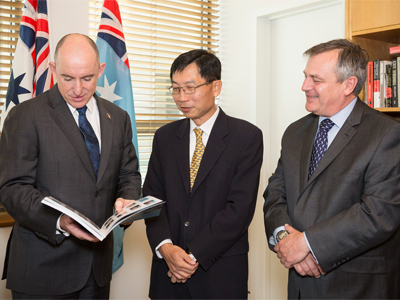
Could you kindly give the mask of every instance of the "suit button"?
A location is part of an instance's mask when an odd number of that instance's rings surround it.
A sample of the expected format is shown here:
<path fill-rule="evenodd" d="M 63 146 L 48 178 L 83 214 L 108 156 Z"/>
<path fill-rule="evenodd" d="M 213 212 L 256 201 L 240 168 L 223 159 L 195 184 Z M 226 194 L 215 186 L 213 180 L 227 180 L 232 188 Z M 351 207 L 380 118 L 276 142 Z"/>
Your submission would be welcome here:
<path fill-rule="evenodd" d="M 100 194 L 100 192 L 98 191 L 95 192 L 95 197 L 98 197 Z"/>
<path fill-rule="evenodd" d="M 184 227 L 188 227 L 190 223 L 188 222 L 190 221 L 186 221 L 184 225 L 186 226 Z"/>

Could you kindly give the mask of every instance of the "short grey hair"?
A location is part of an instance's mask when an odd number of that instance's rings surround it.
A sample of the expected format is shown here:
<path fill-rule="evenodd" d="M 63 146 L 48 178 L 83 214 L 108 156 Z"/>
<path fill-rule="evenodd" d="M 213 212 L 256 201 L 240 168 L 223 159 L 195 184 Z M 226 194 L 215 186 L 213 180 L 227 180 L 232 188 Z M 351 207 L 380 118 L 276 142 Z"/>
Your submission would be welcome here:
<path fill-rule="evenodd" d="M 353 91 L 353 93 L 356 97 L 361 92 L 367 76 L 367 65 L 369 60 L 369 56 L 366 50 L 353 42 L 346 39 L 337 39 L 324 43 L 322 43 L 312 47 L 304 52 L 305 56 L 311 57 L 315 55 L 333 50 L 339 50 L 338 59 L 335 71 L 338 82 L 342 83 L 345 80 L 352 76 L 356 77 L 358 81 L 356 86 Z"/>

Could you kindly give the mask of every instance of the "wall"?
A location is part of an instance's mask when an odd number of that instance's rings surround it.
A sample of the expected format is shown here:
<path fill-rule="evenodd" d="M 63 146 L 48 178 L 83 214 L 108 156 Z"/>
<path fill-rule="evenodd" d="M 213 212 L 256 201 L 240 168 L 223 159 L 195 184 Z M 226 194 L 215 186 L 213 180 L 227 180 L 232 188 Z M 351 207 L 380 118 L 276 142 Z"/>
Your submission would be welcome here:
<path fill-rule="evenodd" d="M 257 51 L 257 47 L 264 43 L 265 50 L 272 37 L 258 28 L 271 26 L 269 20 L 257 17 L 263 11 L 276 10 L 276 6 L 291 5 L 302 0 L 221 0 L 220 39 L 221 48 L 219 55 L 222 61 L 223 71 L 222 77 L 223 87 L 219 103 L 225 112 L 233 116 L 248 120 L 263 129 L 265 153 L 260 185 L 260 193 L 255 216 L 250 228 L 250 276 L 249 281 L 250 299 L 283 299 L 286 295 L 286 271 L 279 263 L 275 255 L 267 247 L 262 215 L 262 193 L 266 186 L 268 178 L 276 165 L 276 158 L 279 154 L 279 142 L 271 143 L 269 112 L 271 108 L 269 96 L 271 92 L 266 88 L 271 80 L 268 68 L 262 68 L 277 50 L 272 49 L 261 52 Z M 122 267 L 113 277 L 111 289 L 111 299 L 146 299 L 149 285 L 151 255 L 145 234 L 145 227 L 143 222 L 137 222 L 127 230 L 124 241 L 125 263 Z M 88 23 L 87 17 L 88 11 L 88 0 L 50 0 L 50 34 L 52 54 L 58 40 L 66 33 L 75 32 L 87 33 Z M 11 228 L 0 228 L 0 263 L 4 257 L 5 247 Z M 276 137 L 281 136 L 287 124 L 294 120 L 295 116 L 291 115 L 283 120 L 279 127 L 273 129 Z M 0 281 L 0 299 L 11 299 L 9 291 L 5 289 L 5 281 Z M 280 112 L 285 109 L 286 103 L 275 103 L 275 109 Z M 288 85 L 288 89 L 300 91 L 300 87 L 297 83 L 292 85 Z M 295 101 L 304 101 L 302 97 Z M 295 71 L 302 73 L 302 69 Z M 301 110 L 300 114 L 306 113 Z M 132 289 L 133 293 L 128 291 Z"/>

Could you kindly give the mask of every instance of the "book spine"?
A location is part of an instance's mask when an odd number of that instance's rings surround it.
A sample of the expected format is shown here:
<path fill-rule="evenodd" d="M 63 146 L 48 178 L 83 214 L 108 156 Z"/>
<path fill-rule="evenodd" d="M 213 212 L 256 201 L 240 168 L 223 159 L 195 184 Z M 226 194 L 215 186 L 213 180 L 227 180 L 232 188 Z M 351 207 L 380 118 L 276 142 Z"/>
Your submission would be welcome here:
<path fill-rule="evenodd" d="M 386 70 L 385 89 L 386 92 L 385 96 L 385 101 L 386 107 L 392 107 L 392 67 L 391 63 L 390 63 L 386 65 Z"/>
<path fill-rule="evenodd" d="M 380 66 L 379 60 L 374 60 L 373 65 L 373 83 L 374 87 L 373 100 L 374 108 L 379 108 L 380 106 L 380 79 L 379 74 L 380 76 L 379 69 L 379 64 Z"/>
<path fill-rule="evenodd" d="M 398 107 L 398 95 L 397 76 L 397 59 L 393 59 L 392 62 L 392 107 Z"/>
<path fill-rule="evenodd" d="M 397 76 L 396 81 L 396 85 L 397 101 L 397 107 L 399 107 L 398 103 L 399 99 L 399 94 L 398 96 L 399 90 L 399 85 L 398 83 L 400 79 L 400 56 L 396 58 Z"/>
<path fill-rule="evenodd" d="M 373 90 L 374 92 L 373 85 L 373 63 L 371 60 L 368 64 L 367 75 L 367 89 L 365 97 L 367 98 L 367 100 L 366 102 L 368 106 L 373 107 Z"/>
<path fill-rule="evenodd" d="M 383 60 L 380 60 L 380 64 L 379 69 L 380 73 L 379 73 L 380 91 L 380 107 L 382 108 L 386 106 L 385 99 L 386 93 L 384 85 L 385 85 L 385 82 L 386 68 Z"/>

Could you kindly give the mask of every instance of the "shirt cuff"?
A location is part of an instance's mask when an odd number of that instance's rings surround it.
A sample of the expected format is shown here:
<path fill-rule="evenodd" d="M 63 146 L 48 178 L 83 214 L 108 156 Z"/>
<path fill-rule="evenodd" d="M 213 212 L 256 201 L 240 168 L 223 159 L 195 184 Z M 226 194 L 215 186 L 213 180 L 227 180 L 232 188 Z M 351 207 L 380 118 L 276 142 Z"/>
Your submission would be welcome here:
<path fill-rule="evenodd" d="M 163 258 L 159 251 L 158 250 L 162 245 L 163 247 L 163 245 L 168 243 L 173 245 L 172 240 L 170 239 L 166 239 L 160 243 L 156 248 L 155 251 L 158 258 L 163 259 Z"/>
<path fill-rule="evenodd" d="M 306 235 L 305 230 L 303 233 L 308 247 L 310 250 L 317 263 L 317 265 L 318 263 L 319 265 L 318 260 L 314 254 L 314 253 L 310 245 Z"/>
<path fill-rule="evenodd" d="M 67 237 L 70 236 L 70 233 L 69 233 L 61 228 L 60 225 L 60 221 L 61 217 L 65 214 L 61 214 L 57 221 L 56 226 L 56 234 L 62 234 Z"/>

